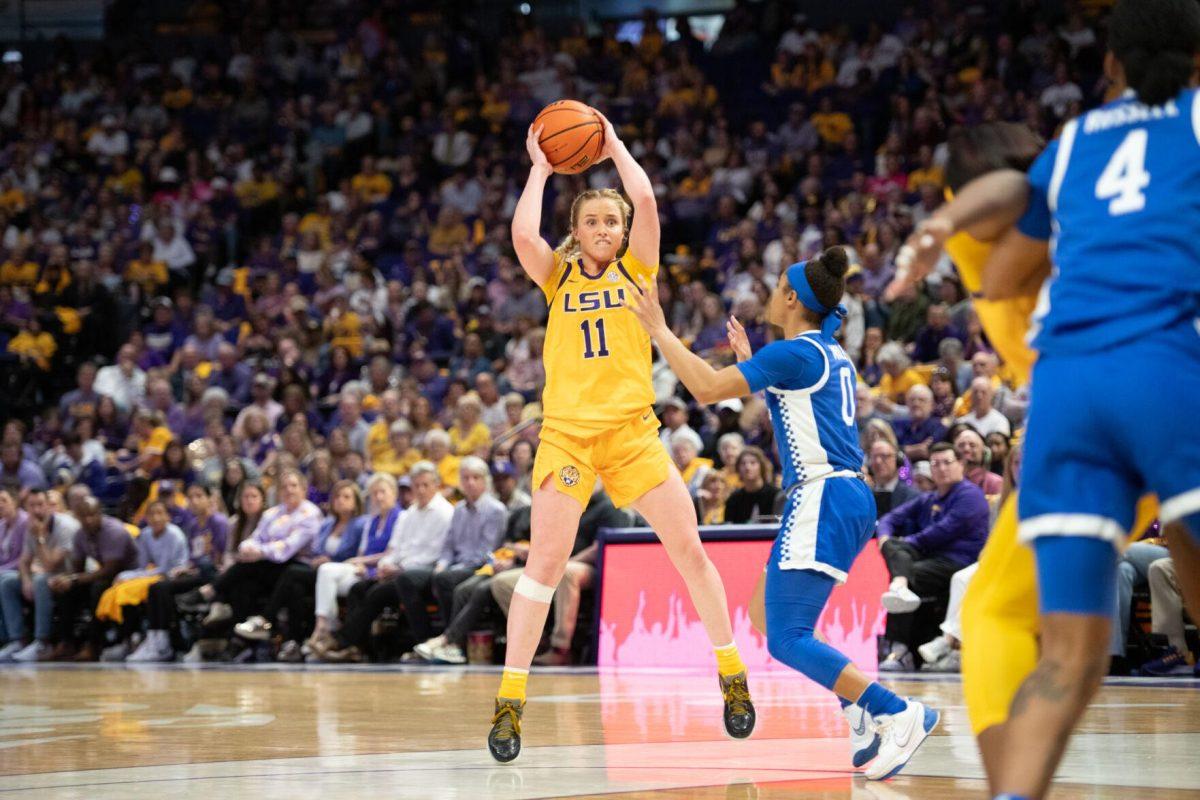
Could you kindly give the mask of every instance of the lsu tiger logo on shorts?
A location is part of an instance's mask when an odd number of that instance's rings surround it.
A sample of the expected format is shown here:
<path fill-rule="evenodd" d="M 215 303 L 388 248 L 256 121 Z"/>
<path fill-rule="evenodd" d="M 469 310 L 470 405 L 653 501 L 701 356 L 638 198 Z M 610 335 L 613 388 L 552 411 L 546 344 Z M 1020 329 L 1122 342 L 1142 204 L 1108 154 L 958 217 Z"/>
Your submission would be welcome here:
<path fill-rule="evenodd" d="M 564 486 L 569 488 L 575 486 L 579 481 L 581 476 L 579 470 L 574 466 L 569 465 L 564 467 L 560 470 L 559 477 Z"/>

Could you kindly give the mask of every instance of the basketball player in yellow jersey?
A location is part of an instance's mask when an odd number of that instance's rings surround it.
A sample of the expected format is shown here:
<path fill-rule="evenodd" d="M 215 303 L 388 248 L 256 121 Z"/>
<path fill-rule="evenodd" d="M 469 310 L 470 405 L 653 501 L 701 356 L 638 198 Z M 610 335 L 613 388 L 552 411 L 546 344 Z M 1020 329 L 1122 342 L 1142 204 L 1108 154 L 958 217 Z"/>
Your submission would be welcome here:
<path fill-rule="evenodd" d="M 964 229 L 958 224 L 962 209 L 954 202 L 954 193 L 976 177 L 1000 168 L 1026 170 L 1043 148 L 1045 143 L 1025 126 L 1011 123 L 989 123 L 968 129 L 955 129 L 949 136 L 947 203 L 917 228 L 906 245 L 915 257 L 910 267 L 902 267 L 884 299 L 898 295 L 903 286 L 914 285 L 930 271 L 943 247 L 957 268 L 990 343 L 1022 385 L 1029 382 L 1036 354 L 1025 341 L 1040 285 L 1051 269 L 1048 260 L 1027 286 L 1016 287 L 1005 299 L 986 299 L 982 296 L 983 270 L 995 244 L 1017 220 L 994 217 Z M 990 781 L 997 775 L 1003 744 L 1003 730 L 1015 693 L 1036 666 L 1038 657 L 1039 613 L 1037 583 L 1033 550 L 1018 541 L 1017 492 L 1012 492 L 1001 508 L 979 560 L 979 569 L 971 581 L 963 604 L 962 678 L 969 716 Z M 1134 529 L 1142 532 L 1157 514 L 1157 503 L 1143 499 Z"/>
<path fill-rule="evenodd" d="M 748 737 L 756 724 L 744 666 L 734 642 L 723 583 L 700 543 L 695 510 L 687 489 L 658 436 L 658 421 L 653 411 L 650 338 L 624 307 L 625 293 L 640 280 L 653 281 L 657 275 L 660 232 L 655 195 L 650 179 L 625 148 L 609 121 L 603 118 L 605 145 L 600 160 L 611 157 L 634 209 L 613 189 L 585 191 L 571 206 L 569 236 L 553 251 L 540 234 L 543 188 L 553 171 L 539 145 L 540 129 L 530 129 L 526 144 L 533 165 L 512 221 L 513 244 L 523 269 L 544 291 L 550 309 L 544 351 L 546 382 L 542 398 L 544 421 L 534 466 L 531 546 L 525 570 L 516 585 L 508 620 L 506 661 L 487 745 L 495 760 L 508 763 L 519 755 L 527 674 L 546 620 L 548 608 L 571 552 L 580 518 L 599 478 L 616 506 L 632 506 L 653 527 L 683 579 L 715 651 L 724 703 L 725 732 L 736 738 Z"/>

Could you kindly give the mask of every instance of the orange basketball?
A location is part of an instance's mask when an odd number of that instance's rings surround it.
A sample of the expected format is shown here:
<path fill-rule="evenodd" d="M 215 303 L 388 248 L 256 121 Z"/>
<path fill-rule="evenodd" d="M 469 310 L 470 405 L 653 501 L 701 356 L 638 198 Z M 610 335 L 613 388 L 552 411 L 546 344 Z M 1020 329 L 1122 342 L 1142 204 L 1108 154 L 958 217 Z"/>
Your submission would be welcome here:
<path fill-rule="evenodd" d="M 560 100 L 547 106 L 538 114 L 533 123 L 534 128 L 543 126 L 538 142 L 556 173 L 575 174 L 584 171 L 598 160 L 604 146 L 603 126 L 596 112 L 589 105 L 573 100 Z"/>

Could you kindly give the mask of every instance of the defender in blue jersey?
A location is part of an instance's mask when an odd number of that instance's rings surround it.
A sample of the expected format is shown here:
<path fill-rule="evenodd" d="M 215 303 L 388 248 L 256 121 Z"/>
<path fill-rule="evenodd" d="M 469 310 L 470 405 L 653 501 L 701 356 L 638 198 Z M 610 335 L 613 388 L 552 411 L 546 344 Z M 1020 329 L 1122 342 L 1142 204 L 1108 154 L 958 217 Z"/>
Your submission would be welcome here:
<path fill-rule="evenodd" d="M 1042 637 L 1039 664 L 1014 697 L 993 789 L 1005 800 L 1043 797 L 1071 732 L 1106 672 L 1118 547 L 1131 527 L 1138 497 L 1155 492 L 1183 594 L 1194 616 L 1200 611 L 1200 437 L 1195 416 L 1200 407 L 1200 94 L 1193 87 L 1200 48 L 1200 5 L 1194 0 L 1119 0 L 1112 13 L 1105 71 L 1114 88 L 1112 101 L 1067 123 L 1028 173 L 993 173 L 969 185 L 955 199 L 956 211 L 924 230 L 931 243 L 985 220 L 1016 222 L 1018 227 L 994 247 L 984 274 L 984 294 L 998 300 L 1030 284 L 1049 252 L 1053 264 L 1035 313 L 1032 345 L 1041 354 L 1034 369 L 1019 504 L 1021 538 L 1033 544 L 1037 565 Z"/>
<path fill-rule="evenodd" d="M 729 322 L 729 340 L 741 363 L 718 371 L 688 349 L 667 327 L 654 285 L 642 284 L 629 304 L 678 377 L 698 401 L 710 404 L 764 390 L 773 422 L 787 496 L 782 523 L 766 569 L 764 599 L 767 642 L 772 656 L 837 694 L 851 729 L 852 760 L 856 767 L 867 764 L 866 777 L 880 781 L 898 773 L 937 724 L 940 715 L 916 700 L 904 700 L 865 676 L 847 657 L 814 636 L 816 623 L 835 585 L 844 582 L 855 558 L 874 532 L 876 513 L 874 498 L 861 473 L 864 458 L 855 421 L 856 372 L 852 363 L 834 337 L 846 310 L 840 306 L 848 263 L 844 249 L 834 247 L 811 261 L 791 265 L 773 292 L 766 314 L 767 321 L 783 329 L 786 339 L 771 343 L 752 356 L 744 331 L 734 317 Z"/>

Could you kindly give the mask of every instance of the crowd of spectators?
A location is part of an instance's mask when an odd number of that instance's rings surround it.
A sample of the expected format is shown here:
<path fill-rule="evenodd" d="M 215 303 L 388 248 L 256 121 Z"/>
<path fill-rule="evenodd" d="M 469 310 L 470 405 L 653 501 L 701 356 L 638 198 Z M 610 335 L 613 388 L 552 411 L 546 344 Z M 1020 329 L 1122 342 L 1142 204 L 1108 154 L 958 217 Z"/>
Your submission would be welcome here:
<path fill-rule="evenodd" d="M 528 123 L 545 103 L 568 96 L 594 104 L 611 118 L 655 183 L 664 233 L 660 292 L 675 332 L 713 362 L 731 362 L 723 319 L 736 313 L 757 348 L 772 337 L 761 311 L 782 268 L 838 243 L 851 253 L 844 346 L 861 371 L 856 411 L 881 516 L 947 487 L 935 454 L 961 467 L 963 482 L 994 502 L 1026 401 L 989 344 L 948 261 L 918 289 L 888 304 L 880 299 L 904 236 L 942 201 L 946 134 L 952 127 L 997 119 L 1023 121 L 1045 135 L 1100 96 L 1103 39 L 1095 1 L 1054 16 L 1030 0 L 969 5 L 933 0 L 903 8 L 891 22 L 816 28 L 778 3 L 737 3 L 714 41 L 701 41 L 681 16 L 672 42 L 651 10 L 634 42 L 618 38 L 615 22 L 550 35 L 530 17 L 513 16 L 497 37 L 432 5 L 298 2 L 278 16 L 265 1 L 223 6 L 201 0 L 153 46 L 83 52 L 63 41 L 47 68 L 7 66 L 0 79 L 0 416 L 6 418 L 0 449 L 0 564 L 6 640 L 36 658 L 108 651 L 121 658 L 134 638 L 142 658 L 165 658 L 184 646 L 178 616 L 194 613 L 251 641 L 275 638 L 282 658 L 362 659 L 374 623 L 384 608 L 402 608 L 419 657 L 460 661 L 466 635 L 493 601 L 504 606 L 527 539 L 529 482 L 538 431 L 546 302 L 514 260 L 507 227 L 527 167 L 522 144 Z M 653 369 L 664 438 L 706 524 L 749 522 L 776 514 L 782 497 L 766 404 L 759 397 L 698 409 L 657 357 Z M 557 176 L 547 188 L 545 235 L 563 236 L 570 200 L 580 188 L 620 185 L 608 163 L 577 177 Z M 574 614 L 593 548 L 582 533 L 553 638 L 551 660 L 568 660 Z M 83 637 L 65 610 L 103 602 Z M 603 524 L 629 524 L 602 494 L 593 503 Z M 22 598 L 36 609 L 33 635 L 19 621 Z M 973 562 L 978 547 L 960 547 L 953 563 Z"/>

